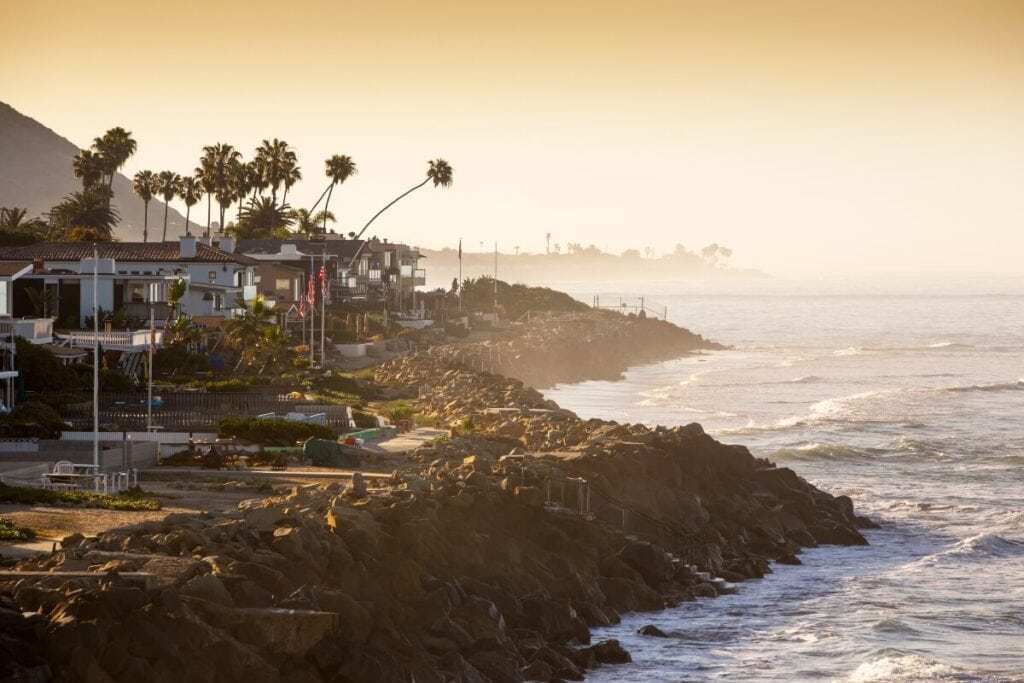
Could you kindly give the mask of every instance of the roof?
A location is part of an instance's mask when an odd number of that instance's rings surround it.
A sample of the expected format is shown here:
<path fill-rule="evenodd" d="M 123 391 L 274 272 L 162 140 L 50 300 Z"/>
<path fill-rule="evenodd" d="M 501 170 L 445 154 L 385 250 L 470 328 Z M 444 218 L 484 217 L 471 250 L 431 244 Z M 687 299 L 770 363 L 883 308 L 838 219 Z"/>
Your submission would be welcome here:
<path fill-rule="evenodd" d="M 306 254 L 320 255 L 326 247 L 327 253 L 346 260 L 351 260 L 357 255 L 365 242 L 361 240 L 337 239 L 316 240 L 300 238 L 293 239 L 246 239 L 238 240 L 235 251 L 244 254 L 280 254 L 283 243 L 294 245 L 297 250 Z"/>
<path fill-rule="evenodd" d="M 190 262 L 235 263 L 246 265 L 254 265 L 255 261 L 243 255 L 225 252 L 196 241 L 196 256 L 192 258 L 181 258 L 179 241 L 167 242 L 104 242 L 96 245 L 99 258 L 108 259 L 125 262 Z M 44 261 L 73 262 L 93 257 L 93 244 L 85 242 L 40 242 L 30 245 L 0 249 L 0 256 L 4 261 L 40 259 Z"/>
<path fill-rule="evenodd" d="M 16 276 L 22 273 L 27 268 L 31 268 L 32 264 L 31 260 L 20 260 L 18 261 L 4 260 L 0 262 L 0 277 L 7 277 Z"/>

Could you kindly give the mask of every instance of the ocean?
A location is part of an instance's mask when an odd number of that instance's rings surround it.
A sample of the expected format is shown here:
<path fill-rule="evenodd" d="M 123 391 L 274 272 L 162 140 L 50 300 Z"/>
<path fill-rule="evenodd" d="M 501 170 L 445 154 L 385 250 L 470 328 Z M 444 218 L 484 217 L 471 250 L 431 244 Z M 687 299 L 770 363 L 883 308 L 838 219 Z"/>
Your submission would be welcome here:
<path fill-rule="evenodd" d="M 801 566 L 778 566 L 765 579 L 741 583 L 738 594 L 700 600 L 657 613 L 627 615 L 619 626 L 597 630 L 594 638 L 618 638 L 633 653 L 633 664 L 599 669 L 587 675 L 591 681 L 923 681 L 1024 681 L 1024 278 L 958 278 L 930 281 L 910 279 L 647 283 L 600 287 L 590 283 L 553 284 L 587 303 L 618 304 L 619 296 L 645 295 L 648 306 L 667 308 L 669 320 L 734 348 L 628 370 L 622 382 L 599 381 L 553 387 L 545 395 L 582 416 L 670 426 L 696 422 L 721 441 L 746 445 L 754 453 L 791 468 L 823 490 L 852 497 L 858 510 L 883 526 L 866 532 L 869 547 L 824 547 L 803 551 Z M 668 639 L 640 637 L 635 630 L 652 623 L 671 635 Z"/>

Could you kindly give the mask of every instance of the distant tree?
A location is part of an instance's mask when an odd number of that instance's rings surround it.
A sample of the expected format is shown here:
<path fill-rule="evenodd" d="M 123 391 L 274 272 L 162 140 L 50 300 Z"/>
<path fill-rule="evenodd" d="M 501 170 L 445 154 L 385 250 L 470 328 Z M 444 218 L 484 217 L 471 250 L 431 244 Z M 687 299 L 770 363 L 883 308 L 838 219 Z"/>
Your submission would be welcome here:
<path fill-rule="evenodd" d="M 453 181 L 453 170 L 449 163 L 443 159 L 436 159 L 428 162 L 428 168 L 425 180 L 406 191 L 393 200 L 374 215 L 364 226 L 357 237 L 361 236 L 372 223 L 385 211 L 390 207 L 409 194 L 432 181 L 435 187 L 447 188 L 451 186 Z"/>
<path fill-rule="evenodd" d="M 298 165 L 294 157 L 294 153 L 292 153 L 292 157 L 286 161 L 283 171 L 282 180 L 284 191 L 282 198 L 282 204 L 286 203 L 289 190 L 297 183 L 302 180 L 302 176 L 301 169 Z"/>
<path fill-rule="evenodd" d="M 165 207 L 163 225 L 162 241 L 166 241 L 167 237 L 167 225 L 168 219 L 169 201 L 173 200 L 178 194 L 182 180 L 181 176 L 171 171 L 163 171 L 158 174 L 155 188 L 164 201 Z"/>
<path fill-rule="evenodd" d="M 323 215 L 325 219 L 323 225 L 323 232 L 326 232 L 326 220 L 327 216 L 334 216 L 329 211 L 329 204 L 333 194 L 334 186 L 342 184 L 348 179 L 358 173 L 356 165 L 352 158 L 346 155 L 333 155 L 325 161 L 325 173 L 330 181 L 327 191 L 327 195 L 324 207 Z"/>
<path fill-rule="evenodd" d="M 190 234 L 190 213 L 191 207 L 200 201 L 204 193 L 201 183 L 193 176 L 185 176 L 181 180 L 178 190 L 179 196 L 184 202 L 186 206 L 186 234 Z"/>
<path fill-rule="evenodd" d="M 546 254 L 550 254 L 550 246 L 551 233 L 547 232 L 545 236 L 546 240 Z"/>
<path fill-rule="evenodd" d="M 649 259 L 651 258 L 653 253 L 653 249 L 649 246 L 644 248 L 645 256 Z"/>
<path fill-rule="evenodd" d="M 148 206 L 158 188 L 157 180 L 157 176 L 147 169 L 136 173 L 133 179 L 133 191 L 140 197 L 144 203 L 144 225 L 143 242 L 148 242 Z"/>
<path fill-rule="evenodd" d="M 517 244 L 517 246 L 514 246 L 515 254 L 517 257 L 519 254 L 520 247 Z"/>
<path fill-rule="evenodd" d="M 240 162 L 241 155 L 232 145 L 225 143 L 217 143 L 203 148 L 203 154 L 197 172 L 208 198 L 208 221 L 206 233 L 208 237 L 211 227 L 209 213 L 209 208 L 211 197 L 216 195 L 220 208 L 220 225 L 224 226 L 226 209 L 232 198 L 231 183 L 231 175 L 234 165 Z"/>
<path fill-rule="evenodd" d="M 275 138 L 271 141 L 264 139 L 256 151 L 254 158 L 256 165 L 261 171 L 262 179 L 266 186 L 271 189 L 271 199 L 276 203 L 278 187 L 287 182 L 288 171 L 292 168 L 297 169 L 297 159 L 294 151 L 285 141 Z"/>
<path fill-rule="evenodd" d="M 721 257 L 723 263 L 723 267 L 728 267 L 728 262 L 734 252 L 729 248 L 723 246 L 719 248 L 718 252 Z"/>
<path fill-rule="evenodd" d="M 294 231 L 310 238 L 321 231 L 321 226 L 326 224 L 327 221 L 334 222 L 335 218 L 332 213 L 325 211 L 321 211 L 311 215 L 307 209 L 298 209 L 293 212 L 293 217 Z"/>
<path fill-rule="evenodd" d="M 561 252 L 561 247 L 559 243 L 554 244 L 554 250 L 556 254 L 560 254 Z"/>
<path fill-rule="evenodd" d="M 622 252 L 621 256 L 626 259 L 640 259 L 641 257 L 640 251 L 636 249 L 627 249 L 626 251 Z"/>
<path fill-rule="evenodd" d="M 713 263 L 716 255 L 719 249 L 719 245 L 717 243 L 713 243 L 701 249 L 701 256 L 705 261 L 709 263 Z"/>
<path fill-rule="evenodd" d="M 18 235 L 29 239 L 29 241 L 19 243 L 26 244 L 44 239 L 48 226 L 41 218 L 28 218 L 28 211 L 24 208 L 10 208 L 0 207 L 0 230 L 9 236 Z"/>

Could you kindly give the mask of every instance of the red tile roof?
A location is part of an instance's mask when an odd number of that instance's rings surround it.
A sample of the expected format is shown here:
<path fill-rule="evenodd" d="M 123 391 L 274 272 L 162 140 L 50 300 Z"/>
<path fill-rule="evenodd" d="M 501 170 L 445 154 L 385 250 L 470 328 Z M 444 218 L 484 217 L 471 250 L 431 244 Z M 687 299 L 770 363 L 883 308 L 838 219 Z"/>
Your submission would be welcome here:
<path fill-rule="evenodd" d="M 189 262 L 236 263 L 244 265 L 254 265 L 257 261 L 241 254 L 228 253 L 201 243 L 196 242 L 196 257 L 188 259 L 182 258 L 180 254 L 180 242 L 168 242 L 147 243 L 131 242 L 109 242 L 96 244 L 100 258 L 126 262 Z M 71 262 L 93 257 L 93 244 L 84 242 L 41 242 L 20 247 L 12 247 L 0 249 L 0 258 L 6 261 L 13 260 L 26 260 L 30 262 L 35 259 L 46 261 Z"/>
<path fill-rule="evenodd" d="M 0 276 L 11 276 L 16 274 L 28 267 L 32 265 L 31 261 L 18 261 L 4 260 L 0 262 Z"/>

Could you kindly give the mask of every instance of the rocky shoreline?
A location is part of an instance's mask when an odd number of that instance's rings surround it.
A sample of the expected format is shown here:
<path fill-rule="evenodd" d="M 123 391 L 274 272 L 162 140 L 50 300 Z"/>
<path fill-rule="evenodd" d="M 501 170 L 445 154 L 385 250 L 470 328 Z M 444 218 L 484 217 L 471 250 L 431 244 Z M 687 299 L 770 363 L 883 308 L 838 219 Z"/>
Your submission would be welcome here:
<path fill-rule="evenodd" d="M 854 514 L 851 500 L 820 492 L 790 470 L 752 456 L 745 447 L 720 444 L 695 424 L 669 429 L 579 419 L 518 380 L 469 368 L 464 348 L 444 347 L 384 363 L 375 378 L 397 391 L 420 392 L 420 411 L 451 427 L 450 436 L 411 452 L 408 465 L 382 480 L 289 488 L 268 499 L 246 501 L 231 513 L 174 516 L 90 538 L 70 537 L 53 556 L 22 563 L 18 570 L 77 571 L 89 574 L 0 581 L 0 651 L 8 660 L 6 674 L 21 673 L 24 680 L 63 680 L 470 681 L 579 680 L 591 667 L 629 660 L 617 642 L 590 643 L 590 627 L 612 624 L 626 611 L 661 609 L 731 589 L 730 583 L 765 575 L 773 561 L 797 562 L 801 548 L 830 543 L 864 544 L 859 528 L 872 523 Z M 609 323 L 592 357 L 613 356 L 619 365 L 671 352 L 672 345 L 699 342 L 658 322 L 620 319 Z M 548 367 L 533 380 L 538 384 L 573 372 L 554 369 L 571 362 L 578 327 L 559 326 Z M 544 357 L 543 331 L 504 343 L 507 361 L 490 360 L 498 368 Z"/>

